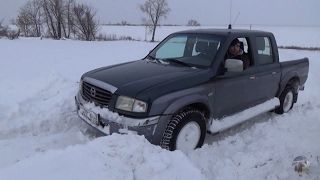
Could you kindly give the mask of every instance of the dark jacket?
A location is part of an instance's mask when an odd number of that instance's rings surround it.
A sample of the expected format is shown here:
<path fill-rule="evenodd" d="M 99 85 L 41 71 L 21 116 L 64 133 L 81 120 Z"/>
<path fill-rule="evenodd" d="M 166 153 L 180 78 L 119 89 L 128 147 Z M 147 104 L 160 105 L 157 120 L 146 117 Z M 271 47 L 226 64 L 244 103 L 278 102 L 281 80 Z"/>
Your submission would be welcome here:
<path fill-rule="evenodd" d="M 242 49 L 240 49 L 239 53 L 235 55 L 231 54 L 228 52 L 226 55 L 225 59 L 238 59 L 243 61 L 243 69 L 245 69 L 250 65 L 250 61 L 249 57 L 245 54 L 244 53 Z"/>

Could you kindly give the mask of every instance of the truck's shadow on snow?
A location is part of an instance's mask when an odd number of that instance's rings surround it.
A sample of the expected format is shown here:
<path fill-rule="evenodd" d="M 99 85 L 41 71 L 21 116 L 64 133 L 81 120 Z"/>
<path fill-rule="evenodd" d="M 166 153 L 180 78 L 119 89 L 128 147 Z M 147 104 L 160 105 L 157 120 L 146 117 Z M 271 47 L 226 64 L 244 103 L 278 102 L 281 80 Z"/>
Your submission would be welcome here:
<path fill-rule="evenodd" d="M 251 128 L 255 125 L 259 123 L 267 122 L 269 120 L 279 116 L 279 115 L 276 114 L 272 112 L 268 112 L 252 118 L 242 123 L 224 131 L 219 133 L 220 134 L 212 135 L 207 134 L 205 140 L 204 144 L 208 144 L 210 145 L 214 142 L 220 141 L 226 138 L 227 137 L 237 135 L 235 134 L 240 133 Z"/>
<path fill-rule="evenodd" d="M 232 136 L 250 129 L 254 126 L 260 123 L 266 122 L 270 120 L 273 120 L 278 121 L 282 120 L 282 115 L 275 114 L 274 112 L 268 112 L 252 118 L 248 120 L 241 124 L 235 126 L 216 135 L 211 135 L 207 134 L 204 144 L 208 144 L 210 145 L 214 142 L 220 141 L 230 136 Z M 293 113 L 297 113 L 300 115 L 304 116 L 308 116 L 308 112 L 310 111 L 314 111 L 314 109 L 319 109 L 320 111 L 320 105 L 315 104 L 310 102 L 305 102 L 307 103 L 300 104 L 296 104 L 292 107 L 294 108 L 288 112 L 287 115 L 289 115 Z"/>

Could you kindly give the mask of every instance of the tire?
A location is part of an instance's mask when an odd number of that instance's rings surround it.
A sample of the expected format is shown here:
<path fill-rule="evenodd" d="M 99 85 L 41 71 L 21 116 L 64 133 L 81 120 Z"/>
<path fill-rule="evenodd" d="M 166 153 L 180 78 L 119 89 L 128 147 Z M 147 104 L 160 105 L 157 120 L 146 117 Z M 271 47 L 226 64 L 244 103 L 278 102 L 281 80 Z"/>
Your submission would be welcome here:
<path fill-rule="evenodd" d="M 275 113 L 280 114 L 286 113 L 290 110 L 291 110 L 295 101 L 296 95 L 293 87 L 291 86 L 287 86 L 281 94 L 279 98 L 280 102 L 280 106 L 275 109 Z"/>
<path fill-rule="evenodd" d="M 160 146 L 165 149 L 173 151 L 176 150 L 180 150 L 184 152 L 198 148 L 202 146 L 205 138 L 206 132 L 206 124 L 204 115 L 201 111 L 192 108 L 188 108 L 181 111 L 174 115 L 172 119 L 168 124 L 165 131 L 161 141 Z"/>

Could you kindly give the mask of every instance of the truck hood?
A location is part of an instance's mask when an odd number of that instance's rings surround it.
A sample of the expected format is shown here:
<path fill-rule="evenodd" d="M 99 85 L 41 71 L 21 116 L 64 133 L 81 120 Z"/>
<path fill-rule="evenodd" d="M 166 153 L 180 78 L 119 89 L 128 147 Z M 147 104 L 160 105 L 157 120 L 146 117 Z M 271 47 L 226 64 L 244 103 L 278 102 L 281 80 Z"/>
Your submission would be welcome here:
<path fill-rule="evenodd" d="M 89 72 L 84 75 L 85 77 L 89 77 L 109 84 L 117 88 L 116 94 L 126 95 L 131 97 L 135 97 L 139 92 L 145 89 L 167 81 L 193 73 L 200 71 L 200 69 L 196 69 L 187 67 L 168 65 L 146 61 L 147 60 L 138 60 L 136 61 L 110 66 L 97 69 Z"/>

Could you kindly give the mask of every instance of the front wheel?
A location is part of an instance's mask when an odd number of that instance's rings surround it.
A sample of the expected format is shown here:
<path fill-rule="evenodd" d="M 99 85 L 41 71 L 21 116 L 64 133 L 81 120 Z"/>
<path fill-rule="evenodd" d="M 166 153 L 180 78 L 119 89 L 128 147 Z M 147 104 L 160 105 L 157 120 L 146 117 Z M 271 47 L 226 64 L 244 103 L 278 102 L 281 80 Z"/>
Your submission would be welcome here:
<path fill-rule="evenodd" d="M 205 138 L 206 130 L 206 124 L 205 119 L 203 113 L 196 109 L 188 108 L 181 111 L 174 115 L 172 119 L 167 126 L 161 141 L 160 146 L 168 150 L 180 150 L 184 152 L 188 152 L 189 150 L 193 150 L 202 146 Z"/>
<path fill-rule="evenodd" d="M 296 97 L 294 90 L 292 86 L 287 86 L 282 93 L 279 98 L 280 102 L 280 106 L 279 107 L 275 109 L 275 113 L 280 114 L 286 113 L 290 110 L 292 109 L 294 103 L 295 95 Z"/>

